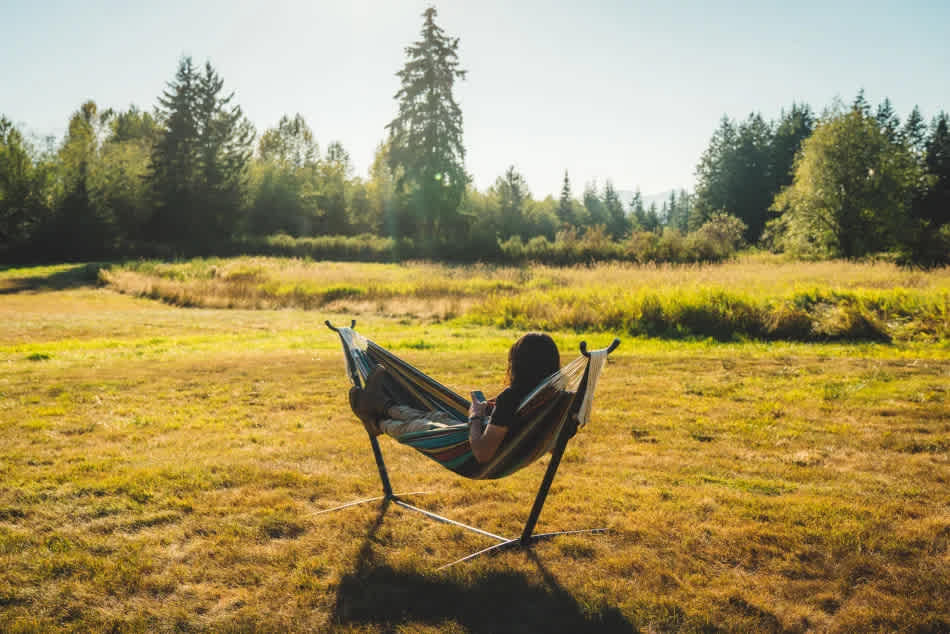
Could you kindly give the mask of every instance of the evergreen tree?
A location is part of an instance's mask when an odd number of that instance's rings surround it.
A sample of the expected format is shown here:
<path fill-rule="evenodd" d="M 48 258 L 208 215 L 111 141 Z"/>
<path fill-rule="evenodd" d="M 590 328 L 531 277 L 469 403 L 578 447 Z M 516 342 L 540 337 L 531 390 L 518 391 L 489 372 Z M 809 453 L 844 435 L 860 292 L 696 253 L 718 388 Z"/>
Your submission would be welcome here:
<path fill-rule="evenodd" d="M 430 6 L 423 12 L 424 22 L 420 39 L 405 49 L 408 58 L 402 70 L 397 73 L 402 86 L 395 96 L 399 103 L 399 113 L 389 125 L 390 165 L 398 175 L 398 184 L 405 192 L 410 211 L 418 220 L 423 238 L 429 240 L 449 235 L 459 222 L 458 210 L 468 179 L 464 167 L 464 146 L 462 140 L 462 114 L 453 94 L 455 79 L 464 79 L 466 71 L 460 70 L 457 54 L 459 38 L 451 38 L 435 23 L 436 9 Z"/>
<path fill-rule="evenodd" d="M 922 159 L 923 177 L 918 184 L 911 209 L 912 223 L 905 233 L 904 260 L 921 265 L 932 266 L 950 263 L 950 118 L 942 111 L 934 120 L 931 132 L 925 144 L 925 151 Z"/>
<path fill-rule="evenodd" d="M 901 130 L 900 138 L 914 156 L 922 159 L 925 151 L 926 141 L 926 126 L 918 106 L 916 104 L 905 121 L 904 125 Z"/>
<path fill-rule="evenodd" d="M 151 224 L 152 235 L 161 241 L 200 247 L 227 237 L 239 228 L 253 131 L 238 105 L 231 105 L 233 94 L 222 96 L 223 81 L 209 63 L 205 64 L 204 73 L 198 72 L 189 56 L 181 60 L 174 79 L 160 97 L 158 115 L 165 130 L 152 152 L 152 180 L 155 209 Z"/>
<path fill-rule="evenodd" d="M 525 239 L 529 237 L 526 225 L 525 213 L 527 204 L 530 200 L 530 193 L 525 179 L 512 165 L 508 168 L 503 176 L 498 177 L 492 189 L 492 195 L 496 198 L 501 216 L 501 238 L 506 239 L 515 236 L 519 236 Z"/>
<path fill-rule="evenodd" d="M 770 170 L 773 180 L 771 191 L 773 196 L 792 183 L 794 160 L 804 140 L 810 136 L 814 128 L 815 120 L 811 108 L 806 104 L 793 103 L 788 111 L 782 110 L 777 124 L 772 135 L 771 158 L 771 165 Z"/>
<path fill-rule="evenodd" d="M 646 211 L 644 207 L 642 194 L 639 187 L 637 187 L 631 200 L 630 207 L 630 213 L 632 221 L 633 230 L 646 230 Z"/>
<path fill-rule="evenodd" d="M 0 116 L 0 250 L 25 246 L 35 235 L 39 227 L 47 220 L 51 210 L 47 202 L 53 179 L 53 170 L 45 162 L 34 157 L 32 149 L 17 129 L 7 118 Z"/>
<path fill-rule="evenodd" d="M 651 202 L 647 211 L 644 225 L 644 229 L 648 231 L 657 232 L 662 228 L 662 222 L 655 202 Z"/>
<path fill-rule="evenodd" d="M 883 102 L 878 106 L 875 117 L 882 131 L 891 143 L 897 142 L 899 137 L 900 121 L 891 103 L 889 98 L 885 98 Z"/>
<path fill-rule="evenodd" d="M 625 212 L 622 201 L 613 186 L 612 182 L 608 180 L 605 186 L 603 204 L 606 211 L 608 232 L 616 240 L 622 239 L 630 230 L 630 223 Z"/>
<path fill-rule="evenodd" d="M 200 77 L 198 95 L 199 198 L 202 203 L 201 213 L 198 217 L 197 238 L 210 241 L 228 237 L 240 229 L 245 207 L 244 200 L 246 189 L 247 170 L 251 156 L 254 132 L 250 122 L 244 117 L 241 107 L 232 104 L 234 93 L 222 96 L 223 80 L 207 61 Z"/>
<path fill-rule="evenodd" d="M 728 117 L 723 116 L 718 127 L 713 133 L 708 147 L 701 156 L 696 169 L 697 184 L 696 189 L 696 210 L 701 217 L 707 218 L 717 211 L 735 209 L 735 196 L 739 189 L 736 183 L 736 158 L 738 145 L 738 133 L 736 124 Z"/>
<path fill-rule="evenodd" d="M 746 241 L 756 242 L 763 231 L 769 207 L 775 193 L 775 179 L 772 173 L 774 153 L 772 145 L 772 127 L 758 114 L 752 114 L 738 126 L 724 117 L 697 169 L 696 210 L 702 220 L 708 219 L 715 213 L 720 211 L 740 218 L 746 225 Z"/>
<path fill-rule="evenodd" d="M 944 111 L 935 118 L 932 132 L 926 144 L 925 165 L 931 183 L 919 216 L 923 220 L 927 222 L 934 230 L 950 223 L 950 118 Z"/>
<path fill-rule="evenodd" d="M 586 185 L 583 195 L 583 205 L 587 213 L 587 224 L 591 227 L 600 225 L 605 227 L 609 224 L 608 212 L 598 191 L 596 182 L 591 182 Z"/>
<path fill-rule="evenodd" d="M 573 200 L 570 183 L 567 170 L 565 170 L 564 177 L 557 210 L 557 215 L 558 219 L 562 225 L 571 226 L 575 225 L 576 221 L 573 209 Z"/>
<path fill-rule="evenodd" d="M 666 225 L 685 233 L 687 230 L 687 219 L 680 217 L 677 198 L 675 190 L 671 190 L 668 199 L 663 204 L 662 210 L 666 218 Z"/>
<path fill-rule="evenodd" d="M 198 136 L 197 107 L 199 74 L 190 57 L 185 57 L 180 61 L 175 78 L 168 86 L 159 99 L 158 117 L 164 130 L 153 150 L 151 179 L 155 208 L 151 222 L 151 236 L 161 242 L 180 242 L 192 235 L 197 222 L 195 216 L 199 213 L 197 196 L 198 182 Z"/>
<path fill-rule="evenodd" d="M 870 105 L 866 99 L 864 89 L 862 86 L 859 90 L 852 104 L 852 109 L 857 112 L 861 113 L 864 117 L 869 117 L 871 109 Z"/>

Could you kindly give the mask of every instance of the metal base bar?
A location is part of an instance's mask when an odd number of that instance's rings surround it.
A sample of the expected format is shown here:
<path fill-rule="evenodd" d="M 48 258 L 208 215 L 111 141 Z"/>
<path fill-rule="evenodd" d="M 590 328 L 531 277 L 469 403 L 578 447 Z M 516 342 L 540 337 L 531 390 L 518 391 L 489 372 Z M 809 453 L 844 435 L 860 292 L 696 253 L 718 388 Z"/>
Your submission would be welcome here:
<path fill-rule="evenodd" d="M 608 530 L 605 528 L 596 528 L 592 529 L 586 529 L 552 532 L 533 535 L 526 541 L 521 538 L 511 539 L 475 552 L 462 558 L 442 566 L 435 570 L 439 571 L 461 563 L 468 561 L 483 555 L 494 554 L 513 548 L 529 548 L 534 542 L 563 535 L 578 534 L 589 534 L 604 533 Z"/>
<path fill-rule="evenodd" d="M 391 500 L 397 505 L 420 513 L 432 519 L 466 529 L 475 533 L 492 538 L 503 543 L 511 541 L 509 538 L 502 537 L 475 527 L 450 519 L 411 505 L 406 503 L 394 496 Z"/>
<path fill-rule="evenodd" d="M 366 503 L 387 499 L 395 500 L 398 496 L 402 495 L 406 496 L 432 494 L 432 491 L 419 491 L 413 492 L 378 496 L 371 498 L 362 499 L 349 502 L 339 506 L 315 512 L 311 515 L 318 515 L 327 513 Z"/>

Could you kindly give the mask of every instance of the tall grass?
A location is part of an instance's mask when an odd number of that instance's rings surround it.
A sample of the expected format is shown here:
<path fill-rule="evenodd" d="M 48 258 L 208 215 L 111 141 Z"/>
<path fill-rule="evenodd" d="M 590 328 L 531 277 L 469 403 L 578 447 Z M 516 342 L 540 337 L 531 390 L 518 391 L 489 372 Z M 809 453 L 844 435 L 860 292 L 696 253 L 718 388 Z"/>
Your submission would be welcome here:
<path fill-rule="evenodd" d="M 503 267 L 483 265 L 454 266 L 421 262 L 403 264 L 316 262 L 307 260 L 245 257 L 232 259 L 200 259 L 174 263 L 144 261 L 102 270 L 101 279 L 113 289 L 182 306 L 229 308 L 297 308 L 462 320 L 469 323 L 524 329 L 603 331 L 662 337 L 711 337 L 717 340 L 752 339 L 809 341 L 946 339 L 950 333 L 950 268 L 926 272 L 901 269 L 890 263 L 791 262 L 768 256 L 756 256 L 721 265 L 636 265 L 621 263 L 566 267 Z"/>

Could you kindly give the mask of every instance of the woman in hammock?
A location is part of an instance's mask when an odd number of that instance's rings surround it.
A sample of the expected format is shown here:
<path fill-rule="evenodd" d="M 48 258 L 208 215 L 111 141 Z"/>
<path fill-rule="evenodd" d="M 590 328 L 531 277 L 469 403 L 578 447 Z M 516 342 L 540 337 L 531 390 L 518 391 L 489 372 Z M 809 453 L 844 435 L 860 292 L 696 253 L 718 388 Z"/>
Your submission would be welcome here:
<path fill-rule="evenodd" d="M 479 463 L 488 462 L 494 457 L 506 438 L 514 435 L 520 422 L 515 413 L 519 403 L 543 380 L 560 369 L 560 354 L 551 336 L 541 333 L 528 333 L 516 341 L 509 350 L 507 374 L 508 386 L 492 401 L 487 402 L 474 400 L 469 411 L 469 437 L 472 453 Z M 387 372 L 384 367 L 378 365 L 367 378 L 364 390 L 353 386 L 349 394 L 350 406 L 371 435 L 387 434 L 396 438 L 406 433 L 455 425 L 459 422 L 442 411 L 423 411 L 399 404 L 387 397 L 383 387 Z"/>

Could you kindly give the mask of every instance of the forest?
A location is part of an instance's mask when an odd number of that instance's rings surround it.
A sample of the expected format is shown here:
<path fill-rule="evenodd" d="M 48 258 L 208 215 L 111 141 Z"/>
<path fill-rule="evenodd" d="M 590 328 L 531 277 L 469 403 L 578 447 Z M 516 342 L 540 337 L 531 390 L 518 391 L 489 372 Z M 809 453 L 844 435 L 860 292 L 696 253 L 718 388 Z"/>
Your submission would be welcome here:
<path fill-rule="evenodd" d="M 72 114 L 64 138 L 34 139 L 0 113 L 0 260 L 15 262 L 248 254 L 391 261 L 408 257 L 513 263 L 530 260 L 558 265 L 607 259 L 640 262 L 720 261 L 746 245 L 806 258 L 856 258 L 885 253 L 904 264 L 941 265 L 950 259 L 950 118 L 943 110 L 928 120 L 916 105 L 902 121 L 888 98 L 874 108 L 860 92 L 849 105 L 839 100 L 818 112 L 806 103 L 793 103 L 772 121 L 755 112 L 740 121 L 724 116 L 696 164 L 694 191 L 674 191 L 662 205 L 645 205 L 639 190 L 625 201 L 610 178 L 578 187 L 565 170 L 560 196 L 535 199 L 525 178 L 512 166 L 503 168 L 492 187 L 479 192 L 466 170 L 462 111 L 453 94 L 455 82 L 466 77 L 457 54 L 458 42 L 435 23 L 436 10 L 426 10 L 420 39 L 407 48 L 393 120 L 382 133 L 367 175 L 356 174 L 346 148 L 336 140 L 322 145 L 302 114 L 286 114 L 273 127 L 257 132 L 214 67 L 184 56 L 151 110 L 133 105 L 123 110 L 86 101 Z"/>

